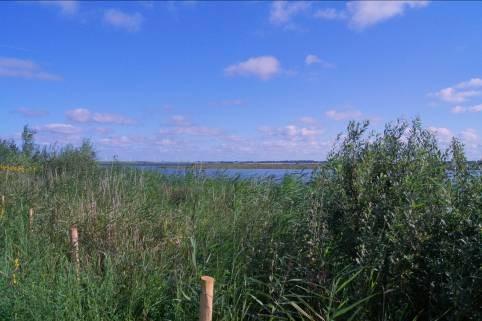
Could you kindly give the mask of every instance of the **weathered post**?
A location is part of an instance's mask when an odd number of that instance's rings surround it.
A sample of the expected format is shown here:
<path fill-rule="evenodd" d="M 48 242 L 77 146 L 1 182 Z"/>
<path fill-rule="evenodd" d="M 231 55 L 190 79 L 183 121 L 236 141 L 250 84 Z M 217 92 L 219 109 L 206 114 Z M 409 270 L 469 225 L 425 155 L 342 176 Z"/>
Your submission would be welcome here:
<path fill-rule="evenodd" d="M 71 259 L 74 264 L 75 264 L 76 270 L 77 279 L 79 278 L 80 268 L 79 248 L 78 231 L 77 227 L 74 223 L 70 228 L 70 233 L 71 253 Z"/>
<path fill-rule="evenodd" d="M 200 321 L 211 321 L 212 319 L 214 288 L 214 278 L 207 276 L 201 276 L 201 288 L 200 311 Z"/>
<path fill-rule="evenodd" d="M 34 212 L 33 208 L 30 208 L 29 211 L 29 227 L 30 231 L 33 231 L 33 226 Z"/>

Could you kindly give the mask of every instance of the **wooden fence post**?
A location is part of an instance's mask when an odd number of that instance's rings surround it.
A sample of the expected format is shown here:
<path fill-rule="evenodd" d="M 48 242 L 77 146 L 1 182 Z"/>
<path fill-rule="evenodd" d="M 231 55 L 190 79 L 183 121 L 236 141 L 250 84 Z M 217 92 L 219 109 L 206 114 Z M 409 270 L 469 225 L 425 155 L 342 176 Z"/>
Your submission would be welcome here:
<path fill-rule="evenodd" d="M 76 270 L 77 279 L 79 279 L 80 267 L 79 248 L 78 231 L 77 227 L 74 223 L 70 228 L 70 233 L 71 253 L 71 259 L 74 264 L 75 264 Z"/>
<path fill-rule="evenodd" d="M 34 212 L 33 208 L 30 208 L 29 211 L 29 227 L 30 231 L 33 231 L 33 224 Z"/>
<path fill-rule="evenodd" d="M 214 278 L 207 276 L 201 276 L 201 288 L 200 311 L 200 316 L 199 321 L 212 321 L 213 306 L 214 288 Z"/>

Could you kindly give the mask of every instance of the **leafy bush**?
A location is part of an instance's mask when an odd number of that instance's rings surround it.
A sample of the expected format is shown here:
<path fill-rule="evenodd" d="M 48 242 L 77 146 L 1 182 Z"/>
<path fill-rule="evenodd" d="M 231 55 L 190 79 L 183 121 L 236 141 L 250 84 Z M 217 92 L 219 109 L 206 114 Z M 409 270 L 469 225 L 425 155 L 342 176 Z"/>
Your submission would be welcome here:
<path fill-rule="evenodd" d="M 426 320 L 441 318 L 456 320 L 477 320 L 480 316 L 478 306 L 480 298 L 480 267 L 482 263 L 480 236 L 482 208 L 481 179 L 472 176 L 467 169 L 462 146 L 457 140 L 453 141 L 448 152 L 441 152 L 432 134 L 423 128 L 416 119 L 412 124 L 402 121 L 387 125 L 383 134 L 367 134 L 368 124 L 350 123 L 347 134 L 340 138 L 339 144 L 330 156 L 328 163 L 318 172 L 315 215 L 319 247 L 328 246 L 333 248 L 330 261 L 346 262 L 364 269 L 365 279 L 370 277 L 369 273 L 375 271 L 375 289 L 379 296 L 366 311 L 368 319 L 396 320 L 409 320 L 415 318 Z M 453 180 L 446 174 L 449 170 L 453 172 Z M 361 296 L 368 294 L 361 286 Z"/>

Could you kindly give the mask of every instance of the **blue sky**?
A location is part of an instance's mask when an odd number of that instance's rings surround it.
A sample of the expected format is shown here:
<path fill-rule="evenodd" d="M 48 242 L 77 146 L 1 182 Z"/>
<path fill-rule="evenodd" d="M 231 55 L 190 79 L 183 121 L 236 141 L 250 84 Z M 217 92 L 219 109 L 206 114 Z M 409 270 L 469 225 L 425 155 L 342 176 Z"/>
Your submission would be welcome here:
<path fill-rule="evenodd" d="M 374 129 L 381 129 L 385 123 L 400 118 L 421 117 L 424 125 L 432 130 L 444 145 L 454 136 L 463 140 L 470 159 L 482 159 L 482 4 L 475 2 L 427 2 L 423 1 L 347 2 L 113 2 L 40 1 L 36 2 L 1 2 L 0 8 L 0 137 L 18 139 L 22 126 L 27 123 L 37 130 L 38 144 L 77 144 L 84 138 L 91 138 L 101 159 L 144 160 L 160 161 L 325 159 L 337 134 L 343 130 L 350 119 L 370 119 Z"/>

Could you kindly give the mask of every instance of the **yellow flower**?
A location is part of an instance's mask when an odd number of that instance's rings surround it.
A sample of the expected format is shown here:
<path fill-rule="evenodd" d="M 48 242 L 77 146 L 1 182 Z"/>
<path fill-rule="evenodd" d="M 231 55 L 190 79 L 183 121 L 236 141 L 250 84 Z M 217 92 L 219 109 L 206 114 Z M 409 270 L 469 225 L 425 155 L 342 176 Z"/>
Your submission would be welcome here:
<path fill-rule="evenodd" d="M 0 171 L 14 172 L 21 173 L 25 173 L 29 171 L 33 171 L 34 170 L 33 166 L 32 168 L 25 167 L 23 166 L 9 165 L 0 165 Z"/>
<path fill-rule="evenodd" d="M 19 258 L 16 258 L 14 262 L 16 272 L 20 267 L 20 262 Z"/>

